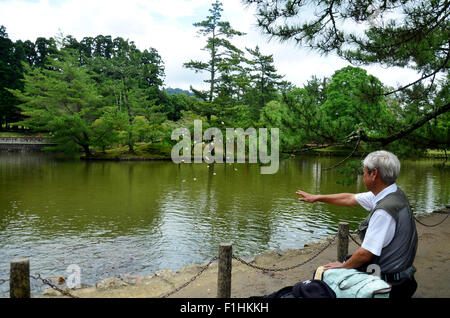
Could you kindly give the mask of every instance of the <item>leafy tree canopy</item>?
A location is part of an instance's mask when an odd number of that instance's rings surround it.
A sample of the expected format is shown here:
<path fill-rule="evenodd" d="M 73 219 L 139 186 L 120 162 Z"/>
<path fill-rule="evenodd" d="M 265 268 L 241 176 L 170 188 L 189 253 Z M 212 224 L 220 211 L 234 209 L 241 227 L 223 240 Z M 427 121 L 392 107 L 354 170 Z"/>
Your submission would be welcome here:
<path fill-rule="evenodd" d="M 93 135 L 92 125 L 96 119 L 100 117 L 102 108 L 105 104 L 102 96 L 98 94 L 95 83 L 86 68 L 81 68 L 74 54 L 65 53 L 56 58 L 48 60 L 47 68 L 34 68 L 25 64 L 24 87 L 23 93 L 19 90 L 8 90 L 23 102 L 19 106 L 26 118 L 20 123 L 37 131 L 48 131 L 52 133 L 52 138 L 59 146 L 66 150 L 72 150 L 81 147 L 87 156 L 91 155 L 90 146 L 92 145 Z"/>
<path fill-rule="evenodd" d="M 401 108 L 407 112 L 413 106 L 416 116 L 411 120 L 399 121 L 396 132 L 380 135 L 372 135 L 370 131 L 362 130 L 354 136 L 364 141 L 387 145 L 410 134 L 438 116 L 450 110 L 450 97 L 447 93 L 449 88 L 448 72 L 450 65 L 450 0 L 419 1 L 411 0 L 346 0 L 341 1 L 329 0 L 308 1 L 304 0 L 244 0 L 245 4 L 256 5 L 258 26 L 268 35 L 282 41 L 294 41 L 300 46 L 312 48 L 323 54 L 333 52 L 352 63 L 358 65 L 380 64 L 386 66 L 406 67 L 415 70 L 420 74 L 417 80 L 397 89 L 384 91 L 383 96 L 394 95 L 401 101 Z"/>

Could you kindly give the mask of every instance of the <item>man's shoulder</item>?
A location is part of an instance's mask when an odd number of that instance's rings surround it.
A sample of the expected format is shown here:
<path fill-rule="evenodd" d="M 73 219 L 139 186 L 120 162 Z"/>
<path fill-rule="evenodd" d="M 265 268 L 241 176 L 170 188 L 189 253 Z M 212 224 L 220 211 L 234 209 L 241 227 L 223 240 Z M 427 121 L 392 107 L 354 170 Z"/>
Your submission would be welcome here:
<path fill-rule="evenodd" d="M 394 220 L 394 219 L 390 213 L 389 213 L 385 210 L 381 208 L 376 208 L 372 214 L 372 218 L 388 221 Z"/>
<path fill-rule="evenodd" d="M 355 194 L 355 200 L 365 209 L 369 211 L 373 209 L 374 205 L 374 200 L 375 196 L 372 192 L 368 191 L 369 192 L 364 192 Z"/>
<path fill-rule="evenodd" d="M 368 192 L 364 192 L 356 193 L 355 196 L 363 198 L 370 198 L 372 199 L 376 196 L 370 191 L 366 191 Z"/>
<path fill-rule="evenodd" d="M 405 193 L 399 188 L 397 188 L 395 192 L 390 192 L 377 202 L 374 208 L 377 209 L 382 209 L 386 211 L 392 215 L 392 213 L 396 214 L 400 211 L 408 207 L 409 205 L 409 201 Z"/>

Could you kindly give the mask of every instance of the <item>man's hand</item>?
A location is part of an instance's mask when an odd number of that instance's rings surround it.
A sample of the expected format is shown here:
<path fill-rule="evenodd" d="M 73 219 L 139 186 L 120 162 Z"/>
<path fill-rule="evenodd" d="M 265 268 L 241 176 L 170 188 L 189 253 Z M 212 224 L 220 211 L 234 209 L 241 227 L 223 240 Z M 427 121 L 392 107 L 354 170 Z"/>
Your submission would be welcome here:
<path fill-rule="evenodd" d="M 324 271 L 328 269 L 335 268 L 340 268 L 355 269 L 369 263 L 372 259 L 374 255 L 369 251 L 364 249 L 365 248 L 360 247 L 359 249 L 355 251 L 350 258 L 343 263 L 339 262 L 335 262 L 329 263 L 323 266 L 324 267 Z"/>
<path fill-rule="evenodd" d="M 299 201 L 307 202 L 309 203 L 313 203 L 317 201 L 317 196 L 312 194 L 310 194 L 301 190 L 299 190 L 295 193 L 301 196 L 299 199 Z"/>
<path fill-rule="evenodd" d="M 343 263 L 339 262 L 331 262 L 333 263 L 329 263 L 323 266 L 324 267 L 324 271 L 329 270 L 327 269 L 337 268 L 341 268 L 343 267 Z"/>

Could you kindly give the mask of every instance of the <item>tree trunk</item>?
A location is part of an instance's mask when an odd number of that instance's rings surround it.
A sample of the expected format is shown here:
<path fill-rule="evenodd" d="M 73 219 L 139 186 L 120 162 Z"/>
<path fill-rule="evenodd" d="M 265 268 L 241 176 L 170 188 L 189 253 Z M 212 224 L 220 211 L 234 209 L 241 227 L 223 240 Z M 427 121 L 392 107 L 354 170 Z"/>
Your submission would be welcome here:
<path fill-rule="evenodd" d="M 86 158 L 89 158 L 93 156 L 90 150 L 89 145 L 82 144 L 84 145 L 81 145 L 85 153 Z"/>
<path fill-rule="evenodd" d="M 214 101 L 213 100 L 214 87 L 215 75 L 215 55 L 213 52 L 212 59 L 211 71 L 210 84 L 209 101 L 210 102 Z"/>
<path fill-rule="evenodd" d="M 129 153 L 135 154 L 133 143 L 133 118 L 127 92 L 127 87 L 124 78 L 122 78 L 124 93 L 125 102 L 129 119 L 129 123 L 128 140 Z"/>
<path fill-rule="evenodd" d="M 216 53 L 216 49 L 214 41 L 216 37 L 215 32 L 213 29 L 213 40 L 211 52 L 211 73 L 210 80 L 211 80 L 210 84 L 209 101 L 212 102 L 213 98 L 214 89 L 215 83 L 215 77 Z"/>
<path fill-rule="evenodd" d="M 83 138 L 79 144 L 81 145 L 85 153 L 86 157 L 91 157 L 93 156 L 90 150 L 89 141 L 89 137 L 87 133 L 86 132 L 82 132 Z"/>

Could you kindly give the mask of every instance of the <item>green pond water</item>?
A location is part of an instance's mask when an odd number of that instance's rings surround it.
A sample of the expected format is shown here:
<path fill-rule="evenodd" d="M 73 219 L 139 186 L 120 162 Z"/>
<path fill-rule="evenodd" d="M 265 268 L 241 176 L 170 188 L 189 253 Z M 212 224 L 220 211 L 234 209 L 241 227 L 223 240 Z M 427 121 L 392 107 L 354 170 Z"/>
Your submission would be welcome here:
<path fill-rule="evenodd" d="M 26 257 L 30 259 L 31 275 L 40 273 L 42 277 L 67 277 L 66 268 L 75 263 L 81 268 L 82 283 L 90 285 L 104 278 L 125 275 L 147 275 L 161 269 L 178 269 L 189 264 L 206 262 L 217 255 L 219 242 L 232 242 L 234 255 L 247 257 L 272 249 L 298 248 L 336 232 L 339 221 L 349 222 L 352 230 L 367 215 L 361 207 L 343 208 L 320 203 L 314 205 L 298 202 L 297 189 L 313 193 L 366 192 L 361 176 L 353 185 L 347 186 L 336 183 L 343 178 L 335 169 L 325 169 L 343 159 L 338 157 L 298 157 L 281 160 L 279 171 L 272 175 L 262 175 L 258 164 L 175 164 L 169 161 L 141 162 L 90 162 L 58 159 L 51 155 L 39 153 L 0 153 L 0 279 L 9 278 L 10 259 Z M 450 185 L 450 173 L 433 166 L 438 160 L 402 160 L 402 170 L 397 184 L 407 193 L 416 213 L 428 213 L 449 203 Z M 32 293 L 42 292 L 43 285 L 32 281 Z M 0 296 L 7 296 L 9 284 L 0 284 Z"/>

